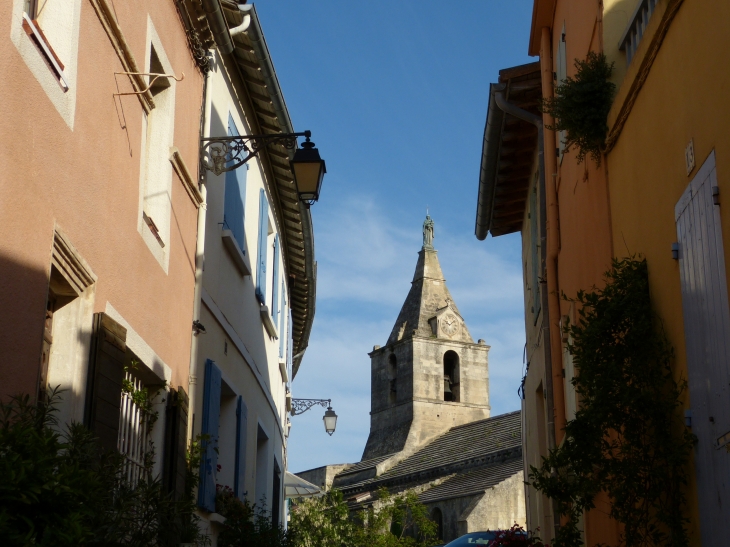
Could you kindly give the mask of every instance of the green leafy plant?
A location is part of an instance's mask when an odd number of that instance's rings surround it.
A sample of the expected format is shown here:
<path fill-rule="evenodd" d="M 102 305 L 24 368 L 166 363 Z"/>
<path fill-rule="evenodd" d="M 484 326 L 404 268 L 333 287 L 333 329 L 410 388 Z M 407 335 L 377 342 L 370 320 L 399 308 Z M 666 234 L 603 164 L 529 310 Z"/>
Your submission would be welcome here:
<path fill-rule="evenodd" d="M 418 501 L 418 496 L 413 492 L 408 492 L 392 496 L 384 486 L 377 493 L 377 506 L 370 510 L 361 512 L 359 520 L 364 524 L 356 529 L 357 546 L 388 547 L 405 546 L 414 547 L 427 547 L 436 542 L 437 524 L 430 519 L 427 508 Z"/>
<path fill-rule="evenodd" d="M 340 547 L 344 544 L 350 545 L 350 540 L 354 537 L 356 523 L 350 519 L 349 510 L 340 490 L 334 489 L 317 498 L 310 498 L 298 501 L 291 511 L 291 521 L 289 527 L 289 532 L 292 536 L 293 545 L 297 547 Z"/>
<path fill-rule="evenodd" d="M 339 491 L 333 490 L 318 498 L 299 500 L 292 511 L 289 532 L 290 545 L 294 547 L 391 547 L 431 547 L 436 541 L 437 524 L 429 518 L 427 508 L 419 502 L 416 494 L 412 492 L 395 495 L 390 494 L 386 488 L 381 488 L 377 493 L 375 503 L 371 507 L 351 512 Z"/>
<path fill-rule="evenodd" d="M 200 532 L 192 496 L 197 476 L 191 474 L 185 495 L 178 500 L 165 490 L 160 481 L 145 473 L 135 485 L 127 482 L 124 471 L 124 457 L 116 451 L 103 451 L 94 437 L 82 424 L 70 424 L 64 433 L 60 432 L 55 415 L 55 407 L 59 399 L 59 390 L 52 390 L 44 402 L 36 404 L 26 395 L 0 403 L 0 532 L 4 545 L 95 546 L 176 546 L 182 543 L 209 544 L 208 538 Z"/>
<path fill-rule="evenodd" d="M 272 521 L 271 514 L 263 508 L 258 508 L 247 501 L 242 501 L 235 496 L 232 490 L 228 487 L 217 485 L 216 502 L 216 512 L 227 518 L 219 533 L 217 543 L 219 547 L 239 546 L 254 547 L 287 547 L 292 544 L 287 531 L 280 525 L 275 526 Z"/>
<path fill-rule="evenodd" d="M 575 59 L 576 77 L 567 77 L 556 89 L 553 98 L 543 99 L 542 110 L 555 119 L 555 124 L 546 127 L 551 130 L 566 132 L 564 143 L 567 150 L 574 146 L 577 150 L 577 159 L 580 164 L 588 153 L 596 163 L 600 164 L 601 154 L 608 131 L 607 119 L 616 87 L 610 80 L 614 64 L 608 64 L 605 55 L 589 52 L 585 60 Z"/>
<path fill-rule="evenodd" d="M 687 481 L 687 465 L 695 437 L 684 427 L 679 413 L 685 382 L 676 381 L 672 373 L 673 352 L 660 323 L 652 312 L 646 260 L 629 258 L 615 261 L 606 275 L 606 287 L 588 292 L 580 291 L 574 301 L 580 306 L 578 323 L 565 326 L 573 341 L 568 348 L 574 359 L 576 374 L 572 381 L 581 404 L 575 418 L 566 424 L 564 442 L 544 459 L 541 468 L 531 467 L 530 478 L 534 487 L 556 501 L 556 508 L 566 521 L 558 530 L 554 547 L 577 547 L 583 545 L 578 524 L 583 512 L 594 508 L 594 500 L 601 491 L 607 493 L 611 505 L 610 516 L 621 524 L 621 543 L 627 547 L 680 547 L 688 544 L 683 490 Z"/>

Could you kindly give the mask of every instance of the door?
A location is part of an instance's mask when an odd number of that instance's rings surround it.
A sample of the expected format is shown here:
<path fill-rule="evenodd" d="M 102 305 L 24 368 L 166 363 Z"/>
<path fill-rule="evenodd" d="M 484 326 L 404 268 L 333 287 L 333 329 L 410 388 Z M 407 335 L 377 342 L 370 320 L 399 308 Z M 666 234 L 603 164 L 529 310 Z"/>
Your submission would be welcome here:
<path fill-rule="evenodd" d="M 676 205 L 675 214 L 680 253 L 679 257 L 690 402 L 692 413 L 692 429 L 698 440 L 695 450 L 695 462 L 702 540 L 703 545 L 713 545 L 717 538 L 730 538 L 730 462 L 730 454 L 726 449 L 725 435 L 730 432 L 730 316 L 720 215 L 720 206 L 713 203 L 713 188 L 717 187 L 714 151 L 705 162 Z M 730 207 L 730 195 L 727 203 L 724 207 Z"/>

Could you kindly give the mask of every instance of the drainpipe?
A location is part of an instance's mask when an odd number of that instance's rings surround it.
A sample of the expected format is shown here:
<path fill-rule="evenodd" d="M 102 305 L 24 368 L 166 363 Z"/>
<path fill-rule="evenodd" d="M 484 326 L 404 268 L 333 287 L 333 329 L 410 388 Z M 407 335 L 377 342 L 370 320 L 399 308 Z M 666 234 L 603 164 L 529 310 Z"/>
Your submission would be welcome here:
<path fill-rule="evenodd" d="M 548 413 L 548 426 L 553 425 L 553 431 L 548 430 L 548 440 L 551 448 L 555 447 L 557 438 L 562 439 L 562 434 L 565 424 L 564 400 L 562 370 L 562 342 L 559 324 L 555 322 L 555 317 L 560 317 L 559 300 L 556 281 L 557 267 L 557 244 L 551 250 L 551 236 L 557 241 L 555 230 L 550 227 L 557 227 L 557 203 L 554 176 L 545 177 L 545 173 L 554 173 L 556 164 L 554 154 L 554 133 L 550 130 L 546 139 L 544 127 L 546 123 L 544 119 L 545 113 L 542 117 L 524 110 L 506 101 L 503 92 L 506 86 L 502 84 L 494 95 L 496 104 L 502 111 L 536 126 L 538 131 L 538 165 L 540 190 L 548 201 L 547 244 L 548 287 L 547 294 L 542 293 L 543 307 L 547 299 L 548 309 L 545 320 L 549 326 L 549 339 L 544 340 L 546 354 L 550 356 L 551 374 L 546 374 L 545 385 L 548 409 L 553 409 L 553 413 Z M 559 516 L 552 504 L 555 530 L 560 526 Z M 543 82 L 543 96 L 545 96 L 545 64 L 541 55 Z M 545 154 L 545 140 L 547 140 L 549 153 Z M 552 87 L 552 78 L 547 83 Z M 548 73 L 552 77 L 552 70 Z"/>
<path fill-rule="evenodd" d="M 200 319 L 200 314 L 202 295 L 206 216 L 207 212 L 207 187 L 205 183 L 205 172 L 199 172 L 199 189 L 203 199 L 198 210 L 195 264 L 195 280 L 193 310 L 193 321 Z M 196 390 L 198 383 L 197 367 L 198 359 L 198 338 L 201 334 L 192 333 L 189 368 L 189 382 L 188 395 L 189 399 L 188 422 L 188 439 L 191 440 L 194 433 L 194 417 L 196 398 Z M 206 137 L 212 107 L 207 100 L 207 95 L 209 80 L 212 72 L 206 72 L 204 76 L 200 126 L 200 138 Z"/>
<path fill-rule="evenodd" d="M 557 176 L 557 165 L 555 131 L 547 131 L 545 138 L 545 146 L 549 152 L 544 155 L 544 168 L 546 173 L 547 227 L 547 276 L 552 368 L 554 405 L 553 409 L 555 421 L 554 427 L 555 441 L 559 446 L 563 438 L 566 421 L 562 369 L 562 334 L 560 328 L 560 296 L 558 278 L 558 255 L 560 242 L 558 201 L 556 188 Z M 551 47 L 551 33 L 548 27 L 542 27 L 540 57 L 542 80 L 542 95 L 547 100 L 553 97 L 553 77 Z M 554 120 L 548 114 L 543 113 L 542 121 L 544 125 L 554 125 Z"/>
<path fill-rule="evenodd" d="M 220 0 L 202 0 L 202 6 L 205 12 L 208 23 L 210 29 L 217 47 L 221 54 L 229 54 L 233 52 L 234 47 L 225 19 L 220 2 Z"/>
<path fill-rule="evenodd" d="M 238 6 L 243 18 L 242 23 L 234 28 L 230 28 L 229 31 L 231 38 L 236 36 L 247 31 L 250 25 L 251 21 L 251 16 L 249 13 L 252 7 L 252 4 L 246 4 Z"/>

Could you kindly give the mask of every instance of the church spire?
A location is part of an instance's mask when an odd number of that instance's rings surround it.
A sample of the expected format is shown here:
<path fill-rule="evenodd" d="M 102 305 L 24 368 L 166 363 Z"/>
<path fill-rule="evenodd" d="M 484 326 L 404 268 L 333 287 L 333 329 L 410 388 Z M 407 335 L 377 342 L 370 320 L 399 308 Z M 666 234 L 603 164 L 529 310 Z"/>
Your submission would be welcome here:
<path fill-rule="evenodd" d="M 415 335 L 427 338 L 435 336 L 433 319 L 442 313 L 448 308 L 460 318 L 461 317 L 446 284 L 438 258 L 437 251 L 433 248 L 434 228 L 434 222 L 428 214 L 423 224 L 423 245 L 418 257 L 411 288 L 402 307 L 387 343 L 391 344 L 410 336 Z M 458 333 L 454 333 L 454 338 L 469 343 L 474 343 L 465 324 Z M 459 323 L 463 324 L 463 318 Z"/>

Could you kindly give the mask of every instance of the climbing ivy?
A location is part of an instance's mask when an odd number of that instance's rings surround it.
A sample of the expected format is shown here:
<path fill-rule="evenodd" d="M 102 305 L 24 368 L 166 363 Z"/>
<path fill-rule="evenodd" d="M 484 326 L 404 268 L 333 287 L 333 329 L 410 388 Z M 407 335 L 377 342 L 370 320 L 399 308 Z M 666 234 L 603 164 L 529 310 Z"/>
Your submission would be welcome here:
<path fill-rule="evenodd" d="M 566 131 L 564 142 L 567 150 L 574 146 L 578 149 L 577 158 L 580 164 L 588 153 L 596 163 L 600 164 L 601 154 L 608 131 L 607 119 L 616 86 L 609 80 L 614 67 L 614 63 L 608 64 L 605 55 L 589 52 L 585 60 L 575 59 L 576 74 L 574 78 L 569 76 L 556 88 L 553 98 L 543 99 L 542 110 L 555 119 L 554 125 L 546 126 L 549 130 Z"/>
<path fill-rule="evenodd" d="M 574 359 L 576 375 L 571 381 L 581 402 L 575 418 L 566 424 L 564 441 L 544 459 L 540 468 L 530 467 L 530 484 L 556 502 L 556 507 L 564 521 L 554 541 L 554 547 L 577 547 L 583 545 L 578 524 L 583 512 L 592 509 L 597 495 L 605 491 L 611 502 L 610 516 L 620 523 L 622 545 L 629 547 L 680 547 L 688 544 L 683 492 L 687 479 L 687 464 L 695 437 L 683 426 L 679 411 L 686 382 L 676 381 L 672 373 L 673 351 L 651 307 L 646 260 L 633 258 L 613 261 L 612 267 L 606 274 L 606 288 L 579 292 L 574 300 L 579 307 L 579 321 L 564 328 L 573 339 L 568 348 Z"/>

